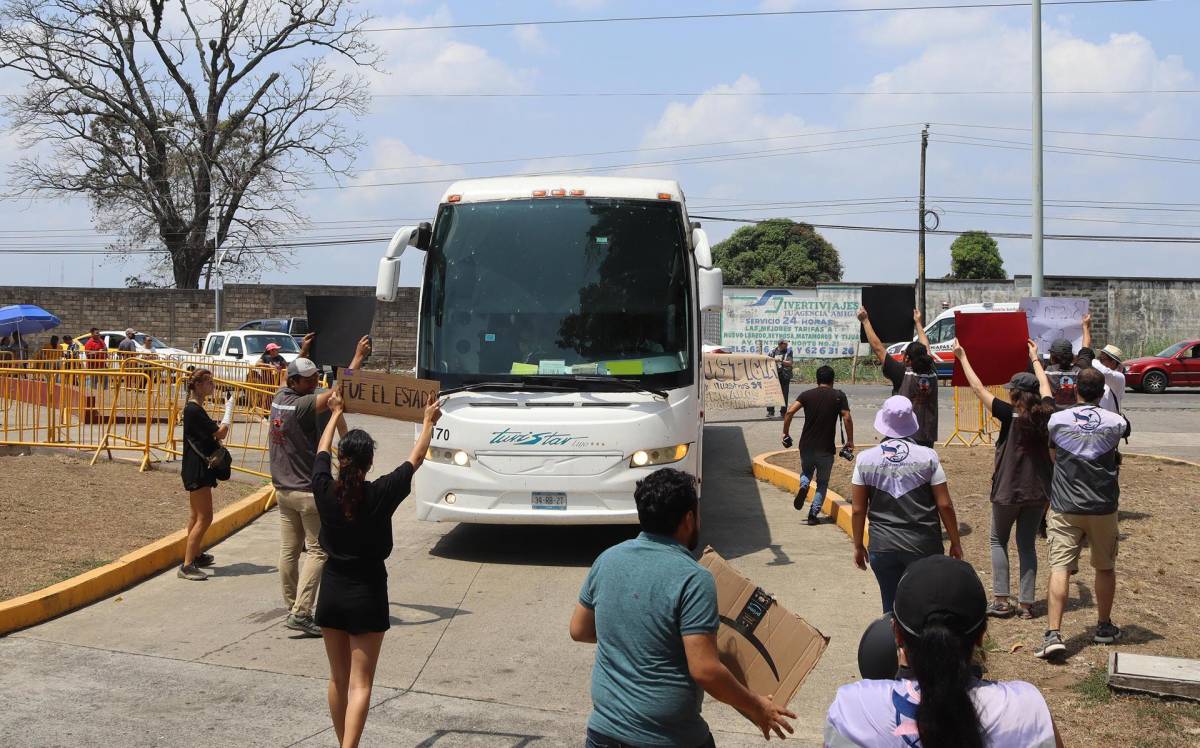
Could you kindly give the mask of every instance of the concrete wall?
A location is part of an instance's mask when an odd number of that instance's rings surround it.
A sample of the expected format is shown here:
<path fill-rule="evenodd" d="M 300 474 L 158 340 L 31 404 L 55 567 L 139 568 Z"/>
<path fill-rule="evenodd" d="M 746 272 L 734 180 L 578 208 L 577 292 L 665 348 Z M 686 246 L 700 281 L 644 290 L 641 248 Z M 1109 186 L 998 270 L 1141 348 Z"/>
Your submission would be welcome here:
<path fill-rule="evenodd" d="M 1093 315 L 1096 346 L 1113 341 L 1132 356 L 1183 338 L 1200 337 L 1200 279 L 1089 278 L 1052 276 L 1045 279 L 1046 295 L 1088 297 Z M 65 324 L 55 332 L 76 335 L 94 325 L 107 329 L 123 329 L 130 325 L 186 350 L 214 327 L 213 292 L 166 289 L 94 289 L 43 287 L 0 287 L 0 304 L 35 303 L 60 316 Z M 305 295 L 347 295 L 374 296 L 374 287 L 265 285 L 235 285 L 225 288 L 223 318 L 228 328 L 252 319 L 305 315 Z M 373 331 L 377 362 L 406 367 L 414 364 L 418 288 L 402 288 L 395 304 L 378 304 Z M 927 280 L 927 308 L 930 319 L 946 307 L 967 303 L 1014 301 L 1031 294 L 1028 275 L 1002 281 L 964 281 L 936 279 Z M 704 342 L 719 343 L 719 316 L 706 314 L 703 323 Z"/>
<path fill-rule="evenodd" d="M 214 329 L 214 292 L 167 289 L 97 289 L 42 287 L 0 287 L 0 305 L 27 303 L 39 305 L 60 317 L 64 324 L 54 333 L 77 335 L 93 326 L 118 330 L 133 327 L 189 351 L 194 341 Z M 375 287 L 252 285 L 230 285 L 223 292 L 223 321 L 225 326 L 235 328 L 246 321 L 263 318 L 305 316 L 305 295 L 335 295 L 374 296 Z M 375 362 L 404 367 L 411 366 L 415 359 L 416 320 L 418 288 L 402 288 L 396 303 L 378 303 L 372 333 L 375 343 Z M 45 336 L 30 340 L 39 344 Z"/>

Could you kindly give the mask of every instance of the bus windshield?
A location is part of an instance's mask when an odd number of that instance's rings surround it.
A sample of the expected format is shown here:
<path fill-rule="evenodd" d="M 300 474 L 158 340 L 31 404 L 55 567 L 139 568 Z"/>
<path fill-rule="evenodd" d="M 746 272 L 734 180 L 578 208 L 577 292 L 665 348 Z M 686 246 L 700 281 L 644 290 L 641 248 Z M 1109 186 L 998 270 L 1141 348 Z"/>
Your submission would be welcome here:
<path fill-rule="evenodd" d="M 693 382 L 691 301 L 683 214 L 678 203 L 614 198 L 555 198 L 442 205 L 426 262 L 421 318 L 420 376 L 440 380 L 443 389 L 487 381 L 518 381 L 537 376 L 580 377 L 579 389 L 608 389 L 603 377 L 634 378 L 650 387 L 679 387 Z"/>

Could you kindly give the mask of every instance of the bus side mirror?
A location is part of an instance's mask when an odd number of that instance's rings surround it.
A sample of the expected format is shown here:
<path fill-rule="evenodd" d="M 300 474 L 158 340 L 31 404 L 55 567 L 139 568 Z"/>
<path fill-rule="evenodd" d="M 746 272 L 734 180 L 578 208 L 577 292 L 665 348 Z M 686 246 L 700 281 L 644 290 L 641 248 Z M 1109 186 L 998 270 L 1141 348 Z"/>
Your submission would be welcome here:
<path fill-rule="evenodd" d="M 723 306 L 723 275 L 720 268 L 698 268 L 698 295 L 701 311 L 719 311 Z"/>
<path fill-rule="evenodd" d="M 378 300 L 392 302 L 397 298 L 401 267 L 401 258 L 410 245 L 423 250 L 429 247 L 433 227 L 426 221 L 416 226 L 403 227 L 396 232 L 389 243 L 385 257 L 381 259 L 378 271 L 376 294 Z"/>

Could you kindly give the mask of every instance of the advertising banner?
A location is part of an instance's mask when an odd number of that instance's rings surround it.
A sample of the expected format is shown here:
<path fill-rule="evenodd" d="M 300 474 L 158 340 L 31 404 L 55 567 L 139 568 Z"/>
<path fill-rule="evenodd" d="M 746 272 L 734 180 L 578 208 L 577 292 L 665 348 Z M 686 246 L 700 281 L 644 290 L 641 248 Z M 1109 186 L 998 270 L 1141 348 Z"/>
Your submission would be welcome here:
<path fill-rule="evenodd" d="M 1049 297 L 1027 297 L 1020 300 L 1019 308 L 1026 314 L 1030 338 L 1037 342 L 1041 353 L 1046 354 L 1054 340 L 1065 339 L 1071 341 L 1074 350 L 1078 350 L 1082 345 L 1083 334 L 1082 320 L 1089 310 L 1088 300 L 1083 298 Z"/>
<path fill-rule="evenodd" d="M 769 353 L 782 338 L 788 340 L 795 359 L 813 358 L 820 359 L 853 357 L 859 341 L 859 324 L 856 314 L 861 301 L 861 287 L 830 287 L 800 290 L 731 288 L 724 289 L 722 317 L 721 347 L 736 353 Z"/>
<path fill-rule="evenodd" d="M 782 403 L 782 389 L 778 379 L 774 360 L 767 356 L 743 354 L 704 354 L 704 375 L 705 379 L 704 400 L 706 409 L 738 409 L 742 408 L 777 407 Z"/>

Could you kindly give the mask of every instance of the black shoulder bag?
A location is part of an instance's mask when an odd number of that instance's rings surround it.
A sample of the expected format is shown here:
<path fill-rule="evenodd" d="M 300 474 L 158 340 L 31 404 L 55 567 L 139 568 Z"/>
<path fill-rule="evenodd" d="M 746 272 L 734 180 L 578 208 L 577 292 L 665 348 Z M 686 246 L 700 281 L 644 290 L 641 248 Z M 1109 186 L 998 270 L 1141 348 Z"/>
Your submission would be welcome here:
<path fill-rule="evenodd" d="M 206 454 L 198 448 L 194 441 L 189 438 L 186 440 L 196 454 L 200 456 L 208 469 L 212 472 L 219 481 L 225 481 L 231 479 L 232 456 L 228 449 L 218 443 L 217 449 L 211 454 Z"/>

